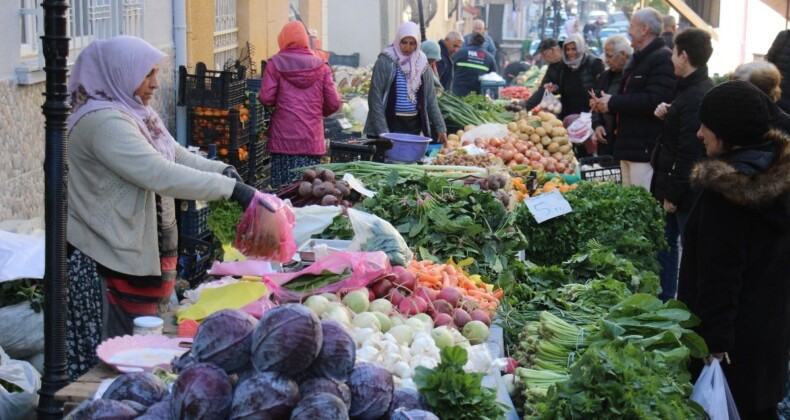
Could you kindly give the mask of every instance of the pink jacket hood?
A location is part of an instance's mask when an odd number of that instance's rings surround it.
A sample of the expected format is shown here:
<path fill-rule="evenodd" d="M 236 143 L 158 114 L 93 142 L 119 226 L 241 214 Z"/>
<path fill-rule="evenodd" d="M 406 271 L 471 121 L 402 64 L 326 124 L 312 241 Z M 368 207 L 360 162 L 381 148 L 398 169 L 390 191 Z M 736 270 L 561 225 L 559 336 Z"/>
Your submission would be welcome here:
<path fill-rule="evenodd" d="M 326 151 L 323 124 L 323 118 L 336 112 L 342 104 L 340 97 L 334 85 L 330 68 L 323 60 L 315 56 L 310 50 L 301 48 L 288 48 L 281 51 L 270 59 L 263 76 L 262 87 L 258 95 L 262 104 L 275 107 L 269 131 L 269 141 L 267 148 L 272 153 L 296 155 L 323 155 Z"/>

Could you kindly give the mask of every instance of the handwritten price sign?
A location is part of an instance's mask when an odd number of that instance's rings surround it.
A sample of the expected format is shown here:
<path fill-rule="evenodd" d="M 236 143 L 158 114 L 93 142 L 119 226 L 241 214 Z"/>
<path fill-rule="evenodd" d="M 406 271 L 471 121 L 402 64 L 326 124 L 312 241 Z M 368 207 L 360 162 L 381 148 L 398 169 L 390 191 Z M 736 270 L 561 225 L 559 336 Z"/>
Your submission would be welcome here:
<path fill-rule="evenodd" d="M 538 224 L 550 219 L 572 212 L 571 206 L 558 190 L 554 190 L 535 197 L 523 200 Z"/>

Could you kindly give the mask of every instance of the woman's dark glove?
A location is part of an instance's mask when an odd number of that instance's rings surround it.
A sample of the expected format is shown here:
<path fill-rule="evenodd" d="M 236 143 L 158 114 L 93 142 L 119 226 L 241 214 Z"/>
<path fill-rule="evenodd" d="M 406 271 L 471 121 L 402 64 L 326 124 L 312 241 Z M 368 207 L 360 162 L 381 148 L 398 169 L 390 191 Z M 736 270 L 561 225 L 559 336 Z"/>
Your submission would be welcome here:
<path fill-rule="evenodd" d="M 257 191 L 256 189 L 239 181 L 237 181 L 234 187 L 234 189 L 229 199 L 236 201 L 241 205 L 242 209 L 246 210 L 253 199 Z"/>
<path fill-rule="evenodd" d="M 222 174 L 225 176 L 236 180 L 237 182 L 244 183 L 244 181 L 235 168 L 231 165 L 229 165 L 223 170 Z"/>

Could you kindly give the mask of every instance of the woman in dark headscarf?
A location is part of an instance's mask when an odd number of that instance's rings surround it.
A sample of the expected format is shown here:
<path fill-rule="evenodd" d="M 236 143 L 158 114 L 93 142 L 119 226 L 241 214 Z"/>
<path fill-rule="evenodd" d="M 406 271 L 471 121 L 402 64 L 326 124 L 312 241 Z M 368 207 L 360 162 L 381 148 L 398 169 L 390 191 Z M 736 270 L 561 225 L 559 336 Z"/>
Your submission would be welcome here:
<path fill-rule="evenodd" d="M 202 158 L 180 146 L 169 133 L 150 103 L 158 86 L 158 65 L 167 57 L 142 39 L 122 36 L 94 42 L 80 53 L 72 70 L 69 85 L 73 113 L 68 119 L 69 154 L 68 205 L 68 310 L 67 326 L 68 376 L 74 381 L 98 362 L 95 350 L 103 338 L 132 334 L 133 318 L 143 315 L 157 315 L 159 302 L 170 297 L 173 291 L 178 251 L 174 199 L 201 200 L 234 199 L 246 208 L 254 197 L 255 189 L 244 184 L 232 166 Z"/>
<path fill-rule="evenodd" d="M 773 128 L 778 109 L 769 97 L 747 82 L 731 81 L 715 87 L 704 96 L 699 111 L 701 126 L 697 135 L 703 141 L 709 159 L 696 164 L 691 175 L 692 185 L 701 189 L 701 194 L 691 210 L 686 227 L 679 281 L 678 296 L 702 321 L 695 329 L 705 340 L 712 357 L 724 360 L 722 366 L 742 419 L 776 419 L 776 405 L 783 397 L 790 346 L 790 198 L 790 137 Z M 694 375 L 699 373 L 703 362 L 697 360 L 690 369 Z"/>

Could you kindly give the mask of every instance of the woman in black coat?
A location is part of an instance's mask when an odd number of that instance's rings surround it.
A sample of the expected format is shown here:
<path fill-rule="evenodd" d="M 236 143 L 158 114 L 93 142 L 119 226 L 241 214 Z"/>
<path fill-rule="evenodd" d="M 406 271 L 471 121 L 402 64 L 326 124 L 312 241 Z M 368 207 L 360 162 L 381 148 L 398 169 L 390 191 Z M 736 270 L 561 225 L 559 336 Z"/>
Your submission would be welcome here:
<path fill-rule="evenodd" d="M 662 291 L 659 297 L 664 301 L 674 298 L 677 288 L 678 268 L 680 247 L 679 242 L 682 237 L 689 212 L 697 196 L 689 186 L 689 174 L 694 163 L 704 158 L 706 149 L 696 136 L 700 125 L 699 116 L 699 107 L 703 97 L 714 86 L 708 75 L 707 62 L 712 53 L 711 38 L 707 31 L 695 28 L 689 28 L 679 33 L 675 38 L 672 60 L 678 80 L 674 101 L 669 105 L 663 103 L 656 109 L 656 116 L 664 120 L 663 127 L 651 160 L 654 171 L 650 190 L 665 210 L 665 236 L 670 248 L 660 252 L 658 257 L 661 268 L 660 274 Z"/>
<path fill-rule="evenodd" d="M 695 329 L 705 339 L 712 357 L 724 359 L 722 366 L 742 419 L 776 419 L 776 405 L 784 395 L 790 345 L 790 212 L 790 138 L 778 130 L 771 130 L 777 109 L 768 97 L 747 82 L 731 81 L 713 88 L 703 99 L 700 109 L 701 127 L 697 135 L 703 140 L 710 159 L 697 164 L 692 172 L 691 182 L 703 190 L 689 215 L 683 247 L 678 296 L 702 321 Z M 689 369 L 697 376 L 703 362 L 698 360 Z"/>

